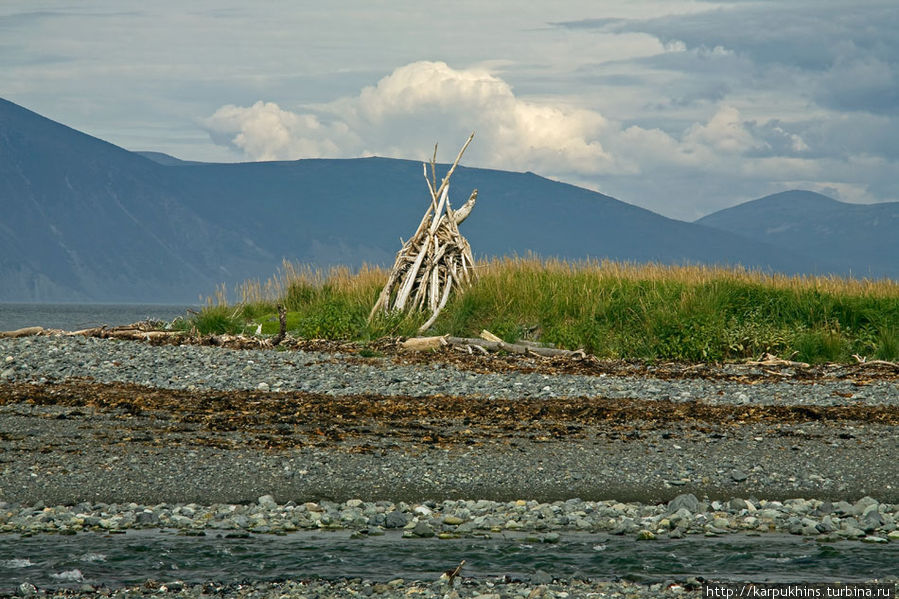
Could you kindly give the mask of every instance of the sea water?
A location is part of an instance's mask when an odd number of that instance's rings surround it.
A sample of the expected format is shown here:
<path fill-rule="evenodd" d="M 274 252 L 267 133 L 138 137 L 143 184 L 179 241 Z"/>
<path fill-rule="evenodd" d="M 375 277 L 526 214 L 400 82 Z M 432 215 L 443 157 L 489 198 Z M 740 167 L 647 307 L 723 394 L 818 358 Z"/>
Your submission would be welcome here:
<path fill-rule="evenodd" d="M 87 304 L 11 303 L 0 303 L 0 332 L 33 326 L 71 330 L 75 330 L 99 326 L 114 326 L 130 324 L 149 319 L 169 322 L 179 316 L 185 316 L 188 309 L 198 310 L 198 306 L 159 304 Z"/>

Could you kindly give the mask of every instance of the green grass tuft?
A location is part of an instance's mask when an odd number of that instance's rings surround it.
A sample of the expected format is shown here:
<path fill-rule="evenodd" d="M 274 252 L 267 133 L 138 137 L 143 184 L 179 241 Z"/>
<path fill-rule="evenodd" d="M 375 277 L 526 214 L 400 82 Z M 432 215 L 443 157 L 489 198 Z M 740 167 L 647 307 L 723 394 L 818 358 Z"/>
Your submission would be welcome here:
<path fill-rule="evenodd" d="M 193 320 L 193 324 L 200 333 L 205 334 L 237 334 L 244 331 L 245 325 L 245 319 L 239 316 L 234 309 L 226 305 L 210 305 L 203 309 Z"/>
<path fill-rule="evenodd" d="M 877 342 L 875 348 L 875 358 L 890 361 L 894 361 L 899 360 L 899 327 L 894 326 L 885 328 L 879 331 Z"/>

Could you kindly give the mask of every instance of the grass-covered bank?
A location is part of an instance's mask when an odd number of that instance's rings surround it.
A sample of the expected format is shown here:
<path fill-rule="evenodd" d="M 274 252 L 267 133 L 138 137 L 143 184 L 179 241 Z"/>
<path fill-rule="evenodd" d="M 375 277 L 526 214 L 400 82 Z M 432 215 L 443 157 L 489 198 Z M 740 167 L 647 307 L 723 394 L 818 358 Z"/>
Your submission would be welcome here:
<path fill-rule="evenodd" d="M 533 339 L 567 348 L 581 348 L 600 357 L 657 360 L 722 361 L 753 357 L 765 352 L 813 363 L 854 361 L 852 354 L 888 360 L 899 359 L 899 283 L 889 280 L 868 281 L 830 277 L 789 277 L 735 269 L 695 266 L 632 265 L 602 261 L 572 262 L 515 258 L 479 263 L 477 282 L 463 295 L 453 297 L 428 333 L 475 336 L 485 328 L 509 341 Z M 239 287 L 240 304 L 228 305 L 222 292 L 190 323 L 201 332 L 255 332 L 261 323 L 263 333 L 277 332 L 276 303 L 282 303 L 288 309 L 288 331 L 305 338 L 351 339 L 365 341 L 389 335 L 413 335 L 426 316 L 383 316 L 368 324 L 367 316 L 388 274 L 383 268 L 364 268 L 356 273 L 341 267 L 322 272 L 286 263 L 279 274 L 264 284 L 249 282 Z"/>

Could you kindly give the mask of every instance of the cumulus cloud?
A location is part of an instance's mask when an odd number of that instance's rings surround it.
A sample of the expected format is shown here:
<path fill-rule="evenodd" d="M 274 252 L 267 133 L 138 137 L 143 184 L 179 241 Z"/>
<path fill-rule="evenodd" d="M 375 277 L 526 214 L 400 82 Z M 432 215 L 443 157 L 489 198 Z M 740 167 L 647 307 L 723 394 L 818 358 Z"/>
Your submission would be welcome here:
<path fill-rule="evenodd" d="M 512 170 L 532 170 L 548 176 L 636 175 L 664 164 L 713 171 L 724 167 L 723 160 L 769 147 L 763 136 L 757 136 L 735 107 L 721 104 L 705 121 L 690 124 L 685 130 L 675 133 L 611 121 L 597 111 L 520 99 L 506 81 L 482 68 L 454 69 L 444 63 L 422 61 L 403 66 L 353 97 L 341 98 L 302 113 L 287 110 L 274 103 L 260 101 L 248 107 L 225 105 L 204 121 L 215 142 L 233 147 L 252 160 L 284 160 L 304 158 L 374 155 L 408 158 L 425 156 L 434 139 L 458 141 L 475 129 L 478 141 L 469 153 L 468 164 Z"/>
<path fill-rule="evenodd" d="M 354 138 L 342 123 L 323 125 L 317 117 L 311 114 L 298 114 L 281 109 L 276 103 L 259 101 L 249 107 L 225 105 L 204 121 L 215 142 L 233 146 L 252 159 L 262 161 L 288 159 L 295 157 L 307 157 L 333 155 L 340 152 L 340 147 L 353 142 Z"/>
<path fill-rule="evenodd" d="M 510 169 L 597 173 L 610 169 L 611 159 L 598 139 L 607 121 L 596 111 L 523 100 L 517 97 L 508 83 L 482 68 L 454 69 L 442 62 L 421 61 L 400 67 L 374 85 L 363 89 L 358 96 L 340 99 L 299 112 L 287 110 L 272 102 L 258 102 L 249 107 L 223 106 L 203 122 L 216 142 L 229 144 L 254 160 L 292 159 L 316 157 L 342 157 L 374 154 L 407 158 L 424 155 L 436 138 L 456 145 L 472 130 L 477 132 L 478 142 L 470 157 L 479 164 Z"/>

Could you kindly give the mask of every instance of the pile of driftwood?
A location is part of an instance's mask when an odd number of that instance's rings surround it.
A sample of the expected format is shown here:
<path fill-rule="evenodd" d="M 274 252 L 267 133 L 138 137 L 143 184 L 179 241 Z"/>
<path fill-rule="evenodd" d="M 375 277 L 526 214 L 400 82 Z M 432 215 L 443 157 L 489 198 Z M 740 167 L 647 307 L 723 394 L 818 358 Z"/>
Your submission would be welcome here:
<path fill-rule="evenodd" d="M 59 329 L 45 329 L 39 326 L 27 327 L 10 331 L 0 331 L 0 338 L 14 338 L 41 335 L 49 336 L 53 335 L 94 337 L 99 338 L 110 338 L 130 340 L 158 341 L 164 339 L 172 339 L 185 337 L 189 334 L 184 331 L 159 330 L 144 323 L 134 323 L 136 324 L 112 327 L 101 326 L 73 331 L 67 331 Z"/>
<path fill-rule="evenodd" d="M 452 290 L 470 285 L 473 275 L 473 259 L 470 245 L 460 233 L 458 227 L 470 213 L 476 201 L 477 189 L 473 191 L 465 204 L 459 210 L 453 211 L 449 198 L 449 181 L 464 152 L 473 138 L 473 132 L 460 151 L 456 159 L 438 187 L 436 175 L 436 144 L 430 164 L 432 178 L 428 177 L 427 165 L 423 164 L 424 175 L 432 199 L 414 235 L 402 245 L 386 283 L 369 315 L 369 321 L 380 311 L 386 314 L 392 311 L 425 310 L 430 311 L 431 315 L 418 331 L 423 331 L 431 326 L 447 302 Z"/>
<path fill-rule="evenodd" d="M 40 335 L 45 336 L 75 336 L 144 341 L 160 345 L 178 345 L 186 343 L 204 345 L 210 345 L 240 349 L 260 349 L 276 347 L 286 339 L 286 312 L 282 305 L 278 305 L 279 321 L 279 333 L 269 338 L 258 336 L 219 334 L 200 335 L 194 330 L 169 330 L 159 327 L 159 323 L 148 321 L 119 326 L 109 327 L 104 325 L 72 331 L 57 329 L 48 329 L 38 326 L 27 327 L 9 331 L 0 331 L 0 338 L 16 338 Z"/>

